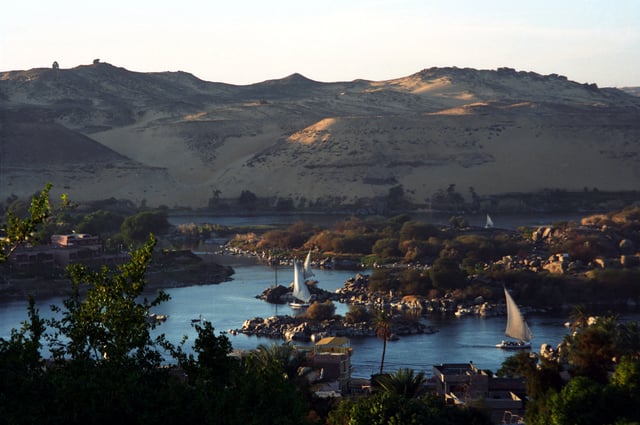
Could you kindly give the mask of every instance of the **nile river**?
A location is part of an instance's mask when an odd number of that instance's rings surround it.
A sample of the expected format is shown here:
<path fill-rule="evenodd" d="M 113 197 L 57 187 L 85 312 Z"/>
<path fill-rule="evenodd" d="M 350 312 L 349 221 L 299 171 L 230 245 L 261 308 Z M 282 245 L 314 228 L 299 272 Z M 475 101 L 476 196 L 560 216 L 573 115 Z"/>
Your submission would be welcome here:
<path fill-rule="evenodd" d="M 168 319 L 156 331 L 164 333 L 171 342 L 178 344 L 184 335 L 190 337 L 186 345 L 190 347 L 196 334 L 190 320 L 200 317 L 211 322 L 217 331 L 227 331 L 241 328 L 245 320 L 255 317 L 267 317 L 279 314 L 293 314 L 287 305 L 274 306 L 254 297 L 274 283 L 274 272 L 272 268 L 237 257 L 226 256 L 223 261 L 234 268 L 233 280 L 219 284 L 166 289 L 172 299 L 158 308 L 155 313 L 168 315 Z M 505 359 L 514 353 L 495 348 L 495 344 L 502 340 L 506 321 L 505 317 L 480 318 L 473 316 L 457 317 L 437 314 L 421 319 L 428 325 L 432 325 L 439 329 L 438 333 L 403 337 L 388 344 L 385 362 L 385 371 L 406 367 L 431 374 L 432 366 L 442 363 L 473 361 L 480 368 L 496 371 Z M 383 342 L 375 338 L 351 339 L 353 376 L 367 377 L 378 371 Z M 557 345 L 568 331 L 563 324 L 568 320 L 567 313 L 556 315 L 528 315 L 527 320 L 534 334 L 532 345 L 537 352 L 542 343 Z M 0 304 L 0 337 L 7 338 L 12 328 L 18 328 L 27 317 L 25 301 Z M 342 286 L 345 281 L 357 272 L 336 270 L 314 270 L 321 288 L 332 291 Z M 253 349 L 259 344 L 281 343 L 277 340 L 228 334 L 234 349 Z M 61 298 L 37 300 L 41 315 L 51 316 L 49 305 L 61 303 Z M 278 273 L 278 282 L 285 285 L 292 281 L 292 272 L 281 268 Z M 348 309 L 346 305 L 337 304 L 337 314 L 344 314 Z M 207 222 L 219 222 L 220 218 L 212 218 Z M 527 304 L 522 300 L 515 300 L 521 304 Z M 255 217 L 246 221 L 255 222 Z"/>
<path fill-rule="evenodd" d="M 211 322 L 217 331 L 226 331 L 241 328 L 244 321 L 254 317 L 267 317 L 279 314 L 293 314 L 292 310 L 286 305 L 272 305 L 254 297 L 274 282 L 274 270 L 264 265 L 250 264 L 240 258 L 228 257 L 224 260 L 234 268 L 233 280 L 215 285 L 170 288 L 166 290 L 171 297 L 170 301 L 158 307 L 155 313 L 168 315 L 168 320 L 158 327 L 156 331 L 164 333 L 171 342 L 178 344 L 184 334 L 190 338 L 186 346 L 191 346 L 196 333 L 191 323 L 192 319 L 200 317 Z M 439 333 L 403 337 L 388 344 L 384 369 L 391 370 L 406 367 L 430 373 L 433 365 L 445 362 L 474 362 L 479 368 L 497 370 L 506 357 L 513 353 L 495 348 L 495 344 L 502 339 L 506 321 L 505 317 L 482 318 L 471 316 L 458 318 L 452 315 L 445 316 L 437 314 L 422 319 L 424 323 L 435 326 Z M 378 371 L 383 341 L 374 338 L 351 339 L 352 350 L 353 376 L 366 377 Z M 542 343 L 558 344 L 568 330 L 562 324 L 567 320 L 566 316 L 535 315 L 526 317 L 534 334 L 533 345 L 537 350 Z M 26 320 L 26 302 L 12 302 L 3 304 L 0 309 L 0 337 L 8 338 L 11 329 L 20 326 L 21 321 Z M 314 270 L 320 286 L 327 290 L 333 291 L 342 286 L 344 281 L 354 275 L 354 271 Z M 228 334 L 234 349 L 253 349 L 259 344 L 281 343 L 279 340 Z M 42 316 L 50 316 L 49 304 L 60 304 L 60 298 L 37 301 Z M 279 268 L 278 279 L 281 284 L 287 284 L 292 280 L 289 271 Z M 343 304 L 337 304 L 337 314 L 343 314 L 349 309 Z"/>

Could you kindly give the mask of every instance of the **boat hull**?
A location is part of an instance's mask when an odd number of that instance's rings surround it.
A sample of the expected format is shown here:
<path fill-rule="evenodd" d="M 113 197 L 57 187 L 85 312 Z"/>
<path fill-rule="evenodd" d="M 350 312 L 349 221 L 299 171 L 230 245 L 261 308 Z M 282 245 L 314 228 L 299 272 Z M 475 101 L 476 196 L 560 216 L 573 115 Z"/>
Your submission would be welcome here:
<path fill-rule="evenodd" d="M 501 341 L 500 343 L 496 344 L 496 347 L 501 349 L 514 350 L 525 349 L 529 349 L 531 348 L 531 344 L 530 342 L 518 341 Z"/>

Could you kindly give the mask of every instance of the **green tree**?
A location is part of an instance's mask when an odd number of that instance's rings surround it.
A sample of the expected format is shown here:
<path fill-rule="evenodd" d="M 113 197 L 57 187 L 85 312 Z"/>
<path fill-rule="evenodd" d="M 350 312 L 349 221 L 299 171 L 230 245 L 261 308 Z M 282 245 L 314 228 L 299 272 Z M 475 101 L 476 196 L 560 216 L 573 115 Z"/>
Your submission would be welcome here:
<path fill-rule="evenodd" d="M 379 310 L 376 315 L 374 325 L 376 330 L 376 334 L 378 338 L 382 339 L 383 343 L 383 348 L 381 356 L 381 361 L 379 370 L 379 374 L 383 374 L 384 362 L 386 353 L 387 343 L 391 334 L 392 318 L 391 314 L 383 310 Z"/>
<path fill-rule="evenodd" d="M 293 199 L 289 198 L 281 198 L 277 200 L 276 205 L 276 210 L 281 211 L 290 211 L 294 210 L 294 203 Z"/>
<path fill-rule="evenodd" d="M 163 368 L 159 368 L 161 358 L 160 349 L 173 349 L 163 336 L 151 340 L 150 331 L 156 324 L 148 321 L 149 309 L 169 298 L 161 292 L 152 302 L 140 297 L 145 285 L 144 273 L 148 265 L 155 240 L 151 239 L 144 247 L 133 253 L 130 262 L 120 267 L 115 273 L 104 270 L 93 273 L 78 264 L 70 269 L 73 293 L 63 303 L 64 307 L 55 309 L 59 314 L 44 323 L 30 303 L 30 323 L 19 333 L 13 332 L 11 341 L 0 340 L 0 370 L 12 369 L 20 379 L 20 387 L 3 379 L 0 383 L 0 417 L 8 423 L 131 423 L 138 420 L 147 423 L 170 423 L 177 421 L 175 400 L 190 400 L 187 388 L 183 386 Z M 55 362 L 44 369 L 38 353 L 43 336 Z M 23 364 L 18 369 L 15 360 Z M 39 400 L 35 409 L 33 400 Z"/>
<path fill-rule="evenodd" d="M 392 290 L 396 290 L 399 285 L 396 277 L 392 271 L 388 269 L 384 268 L 378 268 L 373 270 L 373 271 L 369 278 L 369 291 L 375 292 L 380 291 L 386 292 Z"/>
<path fill-rule="evenodd" d="M 305 313 L 306 317 L 312 320 L 317 320 L 319 321 L 331 319 L 335 316 L 336 307 L 329 299 L 325 302 L 315 302 L 310 305 Z"/>
<path fill-rule="evenodd" d="M 527 351 L 521 351 L 504 360 L 499 370 L 495 373 L 499 376 L 503 376 L 512 378 L 521 377 L 525 377 L 527 378 L 531 376 L 535 373 L 537 366 L 537 359 L 535 355 Z"/>
<path fill-rule="evenodd" d="M 602 327 L 598 326 L 590 326 L 583 329 L 573 336 L 567 336 L 571 348 L 568 354 L 568 358 L 571 365 L 573 374 L 588 377 L 602 383 L 606 382 L 608 373 L 612 368 L 612 362 L 617 352 L 614 342 L 616 337 Z"/>
<path fill-rule="evenodd" d="M 124 217 L 110 211 L 101 210 L 85 215 L 81 222 L 77 225 L 76 230 L 80 233 L 87 233 L 95 235 L 101 235 L 117 233 L 120 230 L 124 220 Z"/>
<path fill-rule="evenodd" d="M 159 291 L 155 298 L 150 301 L 146 298 L 140 299 L 146 284 L 145 274 L 152 257 L 152 252 L 156 242 L 152 235 L 145 245 L 133 253 L 130 261 L 118 267 L 118 273 L 112 273 L 106 266 L 94 273 L 82 264 L 71 265 L 68 269 L 72 284 L 72 295 L 63 302 L 64 310 L 57 306 L 54 310 L 61 313 L 62 319 L 54 318 L 49 321 L 50 327 L 58 331 L 51 339 L 53 356 L 59 360 L 71 359 L 86 361 L 95 361 L 104 359 L 114 364 L 127 364 L 133 361 L 138 367 L 158 367 L 162 357 L 158 347 L 167 345 L 163 335 L 151 340 L 150 332 L 157 324 L 148 320 L 150 311 L 170 298 L 164 291 Z"/>
<path fill-rule="evenodd" d="M 569 316 L 570 322 L 570 331 L 574 332 L 580 329 L 586 328 L 588 326 L 588 322 L 589 316 L 583 303 L 578 305 L 574 305 Z"/>
<path fill-rule="evenodd" d="M 492 425 L 490 418 L 483 412 L 474 408 L 446 405 L 442 399 L 434 395 L 428 395 L 418 399 L 404 397 L 393 392 L 379 391 L 370 396 L 353 400 L 347 399 L 341 402 L 337 408 L 330 412 L 327 421 L 328 425 L 341 425 L 345 424 L 354 425 L 419 425 L 423 424 L 444 425 Z"/>
<path fill-rule="evenodd" d="M 461 216 L 454 216 L 450 217 L 449 222 L 451 226 L 457 229 L 463 229 L 469 227 L 468 221 L 463 217 Z"/>
<path fill-rule="evenodd" d="M 428 295 L 429 291 L 433 289 L 428 272 L 409 268 L 408 268 L 400 272 L 398 279 L 400 284 L 399 288 L 402 294 L 407 295 Z"/>
<path fill-rule="evenodd" d="M 371 249 L 372 253 L 382 259 L 386 259 L 400 256 L 401 254 L 398 248 L 399 239 L 394 238 L 386 238 L 382 239 L 378 239 L 373 245 Z"/>
<path fill-rule="evenodd" d="M 348 310 L 345 315 L 345 319 L 348 323 L 352 323 L 352 324 L 356 323 L 369 322 L 372 316 L 370 312 L 366 307 L 360 305 L 350 304 Z"/>
<path fill-rule="evenodd" d="M 242 359 L 242 366 L 235 375 L 233 382 L 225 391 L 225 397 L 227 401 L 222 411 L 217 413 L 224 416 L 217 418 L 217 423 L 259 425 L 293 425 L 306 423 L 305 417 L 308 411 L 308 405 L 302 392 L 290 378 L 291 374 L 285 371 L 281 355 L 286 351 L 262 347 Z"/>
<path fill-rule="evenodd" d="M 464 287 L 466 283 L 466 273 L 461 269 L 457 260 L 449 257 L 441 257 L 435 261 L 430 270 L 430 278 L 433 285 L 437 288 L 443 290 L 458 289 Z"/>
<path fill-rule="evenodd" d="M 244 207 L 249 209 L 253 209 L 254 208 L 257 201 L 257 196 L 252 192 L 248 190 L 243 190 L 240 195 L 238 199 L 238 204 Z"/>
<path fill-rule="evenodd" d="M 586 377 L 575 377 L 562 389 L 560 393 L 556 393 L 551 399 L 552 410 L 550 419 L 552 424 L 561 425 L 567 424 L 586 425 L 598 425 L 610 423 L 608 416 L 602 386 L 596 382 Z"/>
<path fill-rule="evenodd" d="M 401 241 L 410 240 L 426 240 L 430 237 L 439 235 L 439 231 L 437 227 L 433 225 L 420 222 L 416 221 L 406 221 L 402 226 L 399 233 L 399 237 Z"/>
<path fill-rule="evenodd" d="M 193 350 L 197 357 L 192 354 L 186 356 L 180 349 L 173 355 L 179 360 L 179 364 L 187 371 L 190 381 L 195 382 L 199 380 L 206 385 L 216 388 L 222 388 L 228 384 L 234 371 L 236 364 L 235 360 L 229 355 L 232 351 L 232 345 L 229 339 L 224 332 L 216 337 L 212 323 L 205 320 L 202 325 L 198 324 L 194 325 L 198 335 L 194 342 Z"/>
<path fill-rule="evenodd" d="M 401 368 L 392 374 L 382 374 L 375 377 L 375 380 L 378 387 L 382 391 L 398 395 L 404 398 L 418 398 L 427 391 L 425 385 L 427 380 L 424 372 L 415 373 L 412 369 Z"/>
<path fill-rule="evenodd" d="M 44 320 L 40 318 L 34 299 L 30 297 L 28 311 L 29 320 L 24 322 L 20 330 L 12 330 L 10 340 L 0 339 L 0 417 L 4 423 L 37 423 L 37 409 L 34 409 L 33 401 L 38 399 L 43 388 L 44 362 L 40 354 L 42 346 L 41 340 L 45 329 Z"/>
<path fill-rule="evenodd" d="M 48 182 L 42 191 L 31 199 L 27 217 L 23 218 L 9 210 L 5 214 L 6 222 L 2 226 L 0 230 L 4 237 L 0 237 L 0 263 L 6 261 L 19 245 L 26 241 L 30 241 L 43 224 L 50 218 L 54 210 L 50 204 L 49 195 L 52 185 Z M 62 194 L 61 199 L 60 209 L 68 207 L 69 203 L 66 195 Z"/>
<path fill-rule="evenodd" d="M 167 220 L 167 215 L 166 211 L 145 211 L 133 216 L 127 217 L 123 222 L 121 226 L 121 231 L 126 241 L 130 243 L 137 242 L 141 242 L 146 241 L 150 234 L 161 234 L 165 232 L 169 229 L 170 225 Z"/>

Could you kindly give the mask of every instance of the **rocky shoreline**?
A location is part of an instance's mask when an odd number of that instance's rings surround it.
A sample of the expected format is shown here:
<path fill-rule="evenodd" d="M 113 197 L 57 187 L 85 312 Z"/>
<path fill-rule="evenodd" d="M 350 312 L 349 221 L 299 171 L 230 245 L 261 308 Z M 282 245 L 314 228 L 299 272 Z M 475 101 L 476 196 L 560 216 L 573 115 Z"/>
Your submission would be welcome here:
<path fill-rule="evenodd" d="M 282 315 L 265 318 L 258 317 L 245 321 L 241 329 L 229 331 L 233 334 L 243 333 L 247 335 L 298 341 L 317 341 L 323 337 L 332 336 L 355 338 L 353 337 L 376 337 L 376 330 L 372 322 L 363 322 L 351 323 L 339 316 L 324 321 L 311 320 L 305 317 L 294 317 Z M 437 329 L 419 322 L 396 318 L 393 323 L 390 339 L 395 339 L 401 336 L 436 333 Z"/>
<path fill-rule="evenodd" d="M 391 340 L 403 336 L 434 333 L 438 330 L 421 322 L 418 318 L 424 313 L 440 313 L 461 315 L 470 314 L 481 316 L 497 316 L 506 314 L 505 305 L 486 302 L 481 296 L 469 303 L 461 303 L 453 299 L 450 293 L 443 297 L 434 299 L 418 296 L 396 296 L 392 294 L 372 293 L 368 291 L 368 276 L 360 273 L 344 282 L 344 286 L 333 293 L 320 289 L 314 284 L 309 285 L 313 301 L 322 302 L 330 301 L 392 311 Z M 373 321 L 351 323 L 341 316 L 322 321 L 312 320 L 302 315 L 298 317 L 284 316 L 274 316 L 267 318 L 256 317 L 245 321 L 242 328 L 230 330 L 231 335 L 241 333 L 246 335 L 298 341 L 314 341 L 325 336 L 368 337 L 376 337 L 376 330 Z M 292 300 L 291 289 L 278 284 L 276 287 L 268 288 L 256 297 L 267 302 L 282 304 Z"/>

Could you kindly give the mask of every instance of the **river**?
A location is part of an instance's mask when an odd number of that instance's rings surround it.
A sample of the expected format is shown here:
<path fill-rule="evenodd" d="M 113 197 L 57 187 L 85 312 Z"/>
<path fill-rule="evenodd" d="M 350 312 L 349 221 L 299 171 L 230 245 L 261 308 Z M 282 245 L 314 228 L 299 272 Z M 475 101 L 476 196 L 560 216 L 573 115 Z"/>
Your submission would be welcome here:
<path fill-rule="evenodd" d="M 216 285 L 196 286 L 165 289 L 171 297 L 170 301 L 158 307 L 155 313 L 168 315 L 168 320 L 157 328 L 157 332 L 163 332 L 172 343 L 178 344 L 184 335 L 188 336 L 187 347 L 191 347 L 196 333 L 191 323 L 192 319 L 200 317 L 211 322 L 217 332 L 241 328 L 245 320 L 255 317 L 267 317 L 279 314 L 292 314 L 290 308 L 285 305 L 275 306 L 254 297 L 274 283 L 274 270 L 267 266 L 249 261 L 241 257 L 226 257 L 222 260 L 234 268 L 233 280 Z M 389 342 L 385 360 L 385 371 L 406 367 L 431 374 L 433 364 L 473 361 L 480 368 L 496 371 L 505 359 L 514 353 L 495 348 L 495 344 L 502 340 L 506 321 L 505 317 L 480 318 L 473 316 L 459 317 L 437 314 L 422 318 L 423 322 L 438 329 L 438 333 L 402 337 L 398 340 Z M 367 377 L 378 371 L 382 349 L 382 341 L 375 338 L 351 339 L 353 375 L 357 377 Z M 534 335 L 532 345 L 537 352 L 542 343 L 557 345 L 567 333 L 567 329 L 563 324 L 568 318 L 568 313 L 557 315 L 528 315 L 527 320 Z M 0 303 L 0 337 L 8 338 L 12 328 L 20 328 L 20 323 L 27 318 L 27 301 Z M 342 286 L 345 280 L 353 276 L 356 272 L 339 270 L 314 270 L 321 288 L 332 291 Z M 291 216 L 273 218 L 239 217 L 223 220 L 219 217 L 201 217 L 199 222 L 221 223 L 225 225 L 285 223 L 292 221 Z M 228 334 L 234 349 L 253 349 L 259 344 L 280 343 L 271 339 Z M 61 297 L 45 300 L 37 300 L 41 315 L 47 317 L 51 315 L 49 304 L 61 304 Z M 281 268 L 278 274 L 280 283 L 286 284 L 292 280 L 292 272 Z M 542 225 L 564 219 L 561 217 L 547 217 L 536 220 Z M 516 228 L 522 221 L 509 217 L 509 227 Z M 348 309 L 346 305 L 337 304 L 337 313 L 343 315 Z M 187 221 L 182 218 L 172 218 L 172 225 Z M 508 222 L 497 216 L 492 218 L 495 223 Z M 326 221 L 339 221 L 338 217 L 327 216 Z M 521 304 L 526 304 L 526 300 L 515 300 Z M 192 217 L 188 222 L 198 221 Z"/>
<path fill-rule="evenodd" d="M 186 347 L 191 347 L 196 334 L 190 320 L 201 317 L 211 322 L 217 332 L 239 329 L 246 319 L 293 313 L 288 306 L 270 304 L 254 297 L 274 282 L 274 270 L 268 266 L 249 263 L 241 258 L 227 257 L 224 262 L 235 268 L 234 280 L 215 285 L 197 286 L 165 289 L 171 297 L 170 301 L 158 307 L 154 312 L 168 315 L 168 320 L 156 329 L 165 334 L 170 342 L 177 344 L 185 334 L 189 339 Z M 496 371 L 507 357 L 514 353 L 495 348 L 495 344 L 502 340 L 506 321 L 505 317 L 480 318 L 473 316 L 458 317 L 436 314 L 421 319 L 426 324 L 435 326 L 439 331 L 434 334 L 407 336 L 388 343 L 385 361 L 385 371 L 406 367 L 431 374 L 432 366 L 442 363 L 473 361 L 478 367 Z M 379 369 L 383 341 L 374 338 L 351 339 L 353 375 L 359 377 L 368 377 Z M 532 343 L 536 350 L 544 343 L 558 344 L 568 330 L 563 324 L 568 318 L 562 315 L 548 315 L 531 315 L 526 318 L 534 334 Z M 12 328 L 18 328 L 27 317 L 27 303 L 14 301 L 2 304 L 0 310 L 0 337 L 7 338 Z M 355 272 L 338 270 L 314 270 L 321 288 L 332 291 L 342 286 L 345 280 L 353 276 Z M 259 344 L 273 344 L 281 341 L 264 338 L 228 334 L 234 349 L 253 349 Z M 49 305 L 62 303 L 60 298 L 38 301 L 38 307 L 43 317 L 51 317 Z M 290 272 L 280 269 L 278 274 L 280 284 L 291 280 Z M 344 315 L 348 309 L 346 305 L 337 303 L 337 313 Z"/>

